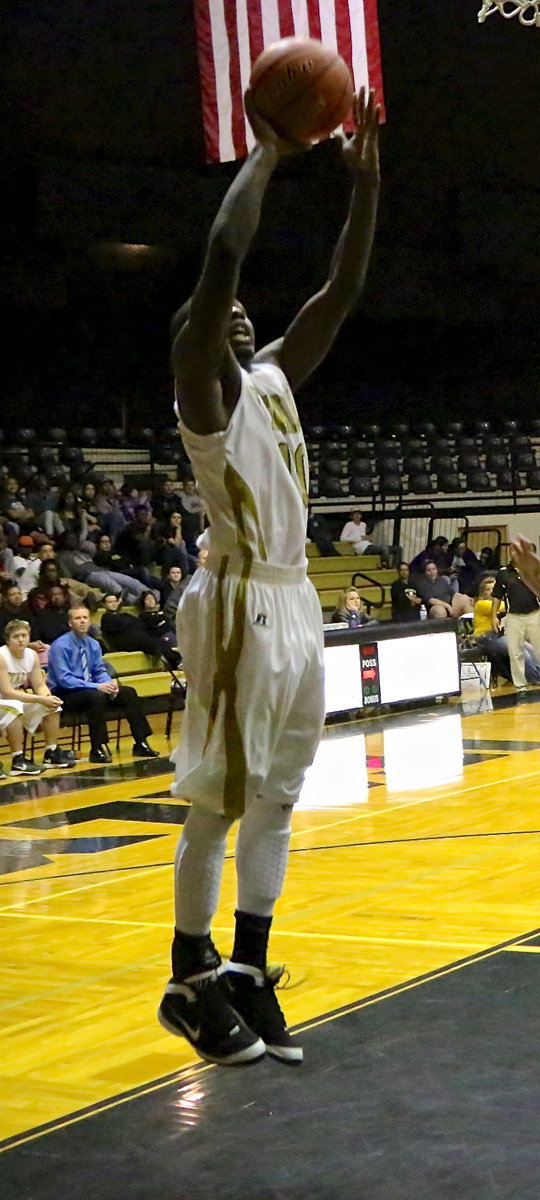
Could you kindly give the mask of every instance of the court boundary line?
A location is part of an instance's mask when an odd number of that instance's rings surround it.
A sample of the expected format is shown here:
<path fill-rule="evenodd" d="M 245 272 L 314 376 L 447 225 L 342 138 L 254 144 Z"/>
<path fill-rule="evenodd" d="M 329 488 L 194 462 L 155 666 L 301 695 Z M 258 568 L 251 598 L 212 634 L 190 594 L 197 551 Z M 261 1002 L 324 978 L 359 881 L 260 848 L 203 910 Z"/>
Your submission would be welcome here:
<path fill-rule="evenodd" d="M 160 1090 L 176 1082 L 191 1081 L 203 1072 L 217 1069 L 216 1064 L 194 1063 L 168 1075 L 112 1097 L 85 1107 L 67 1116 L 52 1121 L 21 1134 L 16 1134 L 0 1141 L 0 1155 L 8 1151 L 132 1101 Z M 522 945 L 531 939 L 540 936 L 540 927 L 525 934 L 521 934 L 480 952 L 469 955 L 445 966 L 423 974 L 396 986 L 391 986 L 361 1000 L 335 1009 L 291 1028 L 292 1033 L 307 1032 L 319 1026 L 396 996 L 513 948 Z"/>

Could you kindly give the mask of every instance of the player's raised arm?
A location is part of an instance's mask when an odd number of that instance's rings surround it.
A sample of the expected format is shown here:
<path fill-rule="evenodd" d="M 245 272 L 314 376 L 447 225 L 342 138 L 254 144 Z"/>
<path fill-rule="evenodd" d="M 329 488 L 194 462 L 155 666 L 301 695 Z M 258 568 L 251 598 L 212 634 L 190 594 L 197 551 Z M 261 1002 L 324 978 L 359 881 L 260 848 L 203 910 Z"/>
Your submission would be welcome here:
<path fill-rule="evenodd" d="M 212 226 L 201 276 L 191 299 L 186 320 L 174 338 L 172 355 L 178 403 L 183 421 L 197 433 L 210 433 L 226 427 L 240 392 L 240 369 L 228 343 L 232 304 L 236 296 L 241 266 L 259 224 L 262 201 L 269 179 L 280 157 L 299 148 L 279 137 L 255 112 L 248 92 L 245 99 L 247 114 L 258 142 L 227 192 Z"/>
<path fill-rule="evenodd" d="M 379 184 L 378 132 L 379 110 L 371 90 L 367 102 L 362 88 L 355 102 L 356 132 L 343 142 L 344 157 L 354 175 L 354 186 L 347 218 L 334 252 L 328 279 L 323 288 L 304 305 L 281 340 L 260 351 L 256 359 L 272 359 L 280 364 L 294 390 L 307 378 L 327 354 L 341 325 L 358 300 L 365 280 L 375 229 Z"/>

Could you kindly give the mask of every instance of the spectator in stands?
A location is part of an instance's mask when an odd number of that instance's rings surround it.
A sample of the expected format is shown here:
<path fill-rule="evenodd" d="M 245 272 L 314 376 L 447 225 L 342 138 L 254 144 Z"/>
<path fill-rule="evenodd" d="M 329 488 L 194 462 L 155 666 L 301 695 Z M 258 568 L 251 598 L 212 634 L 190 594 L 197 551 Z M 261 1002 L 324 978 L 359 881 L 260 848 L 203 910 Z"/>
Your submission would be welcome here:
<path fill-rule="evenodd" d="M 128 483 L 124 483 L 121 488 L 118 499 L 122 513 L 127 524 L 134 520 L 136 508 L 145 507 L 151 514 L 152 508 L 146 492 L 142 491 Z"/>
<path fill-rule="evenodd" d="M 14 619 L 26 620 L 31 628 L 32 620 L 32 614 L 27 602 L 25 602 L 18 584 L 7 580 L 2 592 L 2 602 L 0 608 L 0 645 L 5 642 L 5 629 L 8 623 Z M 38 637 L 34 637 L 32 633 L 32 639 L 29 646 L 39 654 L 44 653 L 47 649 L 46 644 Z"/>
<path fill-rule="evenodd" d="M 34 520 L 34 514 L 27 504 L 24 491 L 19 486 L 17 479 L 13 476 L 7 476 L 0 494 L 0 514 L 7 518 L 16 533 L 31 531 Z"/>
<path fill-rule="evenodd" d="M 138 579 L 138 573 L 136 568 L 131 568 L 124 557 L 121 556 L 116 548 L 112 543 L 108 534 L 101 534 L 98 540 L 96 549 L 93 558 L 95 566 L 107 571 L 125 575 L 133 579 Z M 145 586 L 140 579 L 139 581 L 142 585 L 141 590 Z"/>
<path fill-rule="evenodd" d="M 90 541 L 95 542 L 101 530 L 100 518 L 96 501 L 96 486 L 90 481 L 83 486 L 81 498 L 81 503 L 83 511 L 85 515 L 87 528 L 87 537 Z"/>
<path fill-rule="evenodd" d="M 479 562 L 482 573 L 488 571 L 496 574 L 500 566 L 499 554 L 496 547 L 485 546 L 481 548 L 479 556 Z"/>
<path fill-rule="evenodd" d="M 527 686 L 524 645 L 526 640 L 530 642 L 536 659 L 540 661 L 540 603 L 534 592 L 524 583 L 513 561 L 515 550 L 511 547 L 510 553 L 511 563 L 499 569 L 492 592 L 492 624 L 493 632 L 498 633 L 498 613 L 500 599 L 504 600 L 507 611 L 505 627 L 512 678 L 515 687 L 520 690 Z"/>
<path fill-rule="evenodd" d="M 401 562 L 398 568 L 398 578 L 392 582 L 391 589 L 392 621 L 399 623 L 405 623 L 420 620 L 420 609 L 423 602 L 412 582 L 410 576 L 409 565 L 405 562 Z"/>
<path fill-rule="evenodd" d="M 475 595 L 482 569 L 478 559 L 474 552 L 468 548 L 465 537 L 455 537 L 450 544 L 448 552 L 448 567 L 445 573 L 449 575 L 451 583 L 455 585 L 455 590 L 470 596 Z"/>
<path fill-rule="evenodd" d="M 178 506 L 178 500 L 175 494 L 173 481 L 169 479 L 164 479 L 158 486 L 153 496 L 152 507 L 154 516 L 159 523 L 166 523 L 170 520 L 171 514 L 177 510 Z"/>
<path fill-rule="evenodd" d="M 14 555 L 12 550 L 8 545 L 6 536 L 2 528 L 0 531 L 0 580 L 14 579 Z"/>
<path fill-rule="evenodd" d="M 117 596 L 110 593 L 104 597 L 105 610 L 101 622 L 101 630 L 111 651 L 141 651 L 149 655 L 164 659 L 173 669 L 179 666 L 181 659 L 179 654 L 173 647 L 174 637 L 166 631 L 166 636 L 148 630 L 141 619 L 140 615 L 136 616 L 121 611 L 121 602 Z M 148 593 L 152 598 L 156 602 L 152 593 Z"/>
<path fill-rule="evenodd" d="M 24 730 L 33 735 L 39 728 L 43 731 L 45 742 L 43 768 L 69 768 L 75 764 L 58 746 L 61 700 L 52 695 L 47 685 L 36 653 L 30 648 L 30 626 L 24 619 L 12 619 L 5 627 L 6 643 L 0 649 L 0 729 L 7 739 L 12 753 L 11 775 L 38 775 L 41 769 L 31 760 L 25 757 L 23 751 Z"/>
<path fill-rule="evenodd" d="M 67 489 L 60 495 L 56 512 L 59 524 L 58 530 L 59 534 L 70 531 L 76 534 L 79 546 L 87 550 L 93 551 L 93 544 L 89 539 L 88 520 L 82 502 L 76 496 L 72 489 Z"/>
<path fill-rule="evenodd" d="M 334 546 L 332 538 L 332 530 L 329 522 L 323 515 L 308 509 L 307 530 L 307 539 L 316 545 L 322 557 L 339 556 L 339 552 Z"/>
<path fill-rule="evenodd" d="M 147 590 L 139 599 L 138 605 L 141 621 L 144 627 L 148 632 L 168 638 L 171 645 L 175 645 L 176 641 L 176 634 L 174 630 L 174 623 L 168 621 L 153 592 Z"/>
<path fill-rule="evenodd" d="M 68 588 L 64 584 L 53 584 L 48 590 L 38 586 L 28 595 L 28 604 L 32 613 L 32 629 L 33 635 L 38 637 L 48 646 L 59 637 L 68 632 L 69 628 L 68 614 L 71 601 Z"/>
<path fill-rule="evenodd" d="M 182 515 L 178 512 L 173 512 L 167 525 L 163 528 L 161 542 L 158 553 L 163 572 L 168 572 L 170 566 L 179 566 L 184 575 L 192 574 L 196 568 L 196 558 L 188 553 L 187 547 L 183 535 L 183 522 Z"/>
<path fill-rule="evenodd" d="M 118 683 L 117 679 L 111 679 L 104 665 L 100 646 L 96 640 L 88 636 L 90 615 L 86 607 L 80 605 L 69 610 L 70 632 L 57 639 L 52 645 L 49 652 L 48 679 L 52 692 L 62 699 L 66 711 L 87 714 L 91 744 L 90 762 L 110 763 L 111 757 L 108 747 L 107 716 L 114 716 L 119 707 L 128 720 L 134 741 L 133 756 L 154 759 L 159 753 L 150 747 L 148 740 L 151 730 L 135 689 Z"/>
<path fill-rule="evenodd" d="M 344 525 L 339 540 L 352 543 L 356 554 L 364 554 L 379 555 L 384 566 L 389 566 L 391 561 L 397 566 L 402 557 L 402 548 L 372 541 L 367 532 L 367 525 L 363 518 L 363 514 L 358 510 L 354 510 L 351 514 L 351 519 Z"/>
<path fill-rule="evenodd" d="M 469 596 L 453 591 L 448 579 L 440 574 L 435 563 L 427 561 L 424 568 L 423 577 L 415 585 L 422 602 L 426 606 L 428 617 L 434 619 L 452 618 L 456 619 L 465 614 L 473 612 L 473 601 Z"/>
<path fill-rule="evenodd" d="M 49 537 L 54 537 L 56 533 L 61 532 L 60 523 L 56 512 L 57 498 L 49 486 L 47 478 L 44 474 L 37 474 L 31 482 L 27 490 L 26 501 L 27 506 L 34 514 L 34 527 L 44 529 Z"/>
<path fill-rule="evenodd" d="M 103 592 L 112 592 L 119 595 L 124 591 L 129 598 L 129 602 L 135 602 L 140 594 L 146 590 L 144 584 L 130 575 L 97 567 L 90 554 L 78 546 L 75 533 L 67 532 L 60 537 L 58 559 L 62 571 L 67 576 L 77 581 L 99 588 Z"/>
<path fill-rule="evenodd" d="M 195 553 L 196 539 L 204 530 L 204 503 L 197 490 L 197 485 L 194 477 L 187 477 L 184 482 L 179 496 L 184 535 L 188 549 L 191 553 Z"/>
<path fill-rule="evenodd" d="M 137 505 L 135 517 L 118 536 L 115 547 L 116 551 L 124 557 L 130 567 L 137 570 L 138 579 L 144 582 L 146 586 L 159 587 L 159 579 L 151 572 L 157 561 L 158 545 L 154 532 L 154 518 L 145 506 Z"/>
<path fill-rule="evenodd" d="M 113 543 L 121 530 L 125 527 L 127 523 L 121 508 L 116 487 L 113 480 L 107 478 L 99 485 L 96 495 L 96 505 L 101 529 L 110 536 Z"/>
<path fill-rule="evenodd" d="M 375 624 L 376 621 L 368 617 L 365 606 L 357 590 L 353 586 L 343 590 L 340 594 L 336 608 L 333 613 L 331 619 L 332 623 L 341 623 L 346 622 L 350 628 L 355 628 L 370 624 Z"/>
<path fill-rule="evenodd" d="M 38 586 L 47 590 L 56 583 L 68 588 L 72 602 L 81 600 L 93 610 L 97 607 L 97 603 L 101 596 L 101 591 L 73 578 L 62 574 L 60 561 L 55 557 L 47 557 L 41 564 L 38 579 Z"/>
<path fill-rule="evenodd" d="M 422 577 L 427 562 L 434 562 L 442 575 L 449 564 L 449 540 L 444 536 L 441 535 L 430 541 L 422 551 L 412 559 L 409 565 L 411 575 L 414 580 L 416 576 Z"/>
<path fill-rule="evenodd" d="M 18 537 L 17 550 L 14 556 L 14 578 L 18 584 L 25 600 L 28 593 L 36 584 L 40 566 L 40 561 L 37 554 L 33 537 L 27 533 Z"/>

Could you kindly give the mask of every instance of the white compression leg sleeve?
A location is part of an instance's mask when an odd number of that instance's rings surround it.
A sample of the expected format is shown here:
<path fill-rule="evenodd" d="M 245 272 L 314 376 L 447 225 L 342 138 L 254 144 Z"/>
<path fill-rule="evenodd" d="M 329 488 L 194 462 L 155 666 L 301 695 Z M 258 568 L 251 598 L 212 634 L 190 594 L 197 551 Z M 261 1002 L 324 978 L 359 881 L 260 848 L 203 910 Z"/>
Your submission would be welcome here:
<path fill-rule="evenodd" d="M 218 905 L 227 834 L 233 821 L 218 814 L 205 809 L 192 807 L 186 820 L 175 854 L 175 924 L 177 929 L 192 936 L 203 936 L 209 933 L 211 921 Z"/>
<path fill-rule="evenodd" d="M 284 806 L 258 795 L 249 805 L 241 820 L 236 844 L 237 896 L 237 908 L 242 912 L 271 917 L 276 902 L 282 891 L 287 866 L 292 806 Z"/>

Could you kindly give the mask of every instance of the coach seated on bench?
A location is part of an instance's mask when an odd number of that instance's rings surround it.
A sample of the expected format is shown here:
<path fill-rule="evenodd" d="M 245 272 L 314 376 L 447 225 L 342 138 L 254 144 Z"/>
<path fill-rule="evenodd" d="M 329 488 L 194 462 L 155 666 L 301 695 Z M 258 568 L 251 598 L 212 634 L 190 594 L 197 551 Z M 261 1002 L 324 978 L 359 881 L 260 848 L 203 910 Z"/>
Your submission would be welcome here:
<path fill-rule="evenodd" d="M 111 679 L 105 667 L 99 642 L 87 635 L 91 617 L 88 610 L 83 604 L 70 609 L 68 616 L 70 631 L 59 638 L 50 646 L 48 664 L 48 682 L 53 694 L 61 698 L 65 712 L 83 713 L 87 716 L 91 743 L 90 762 L 110 763 L 111 757 L 108 747 L 107 717 L 113 717 L 119 707 L 129 724 L 134 741 L 133 756 L 144 758 L 155 758 L 159 753 L 150 747 L 147 740 L 151 730 L 135 689 L 118 683 L 117 679 Z"/>

